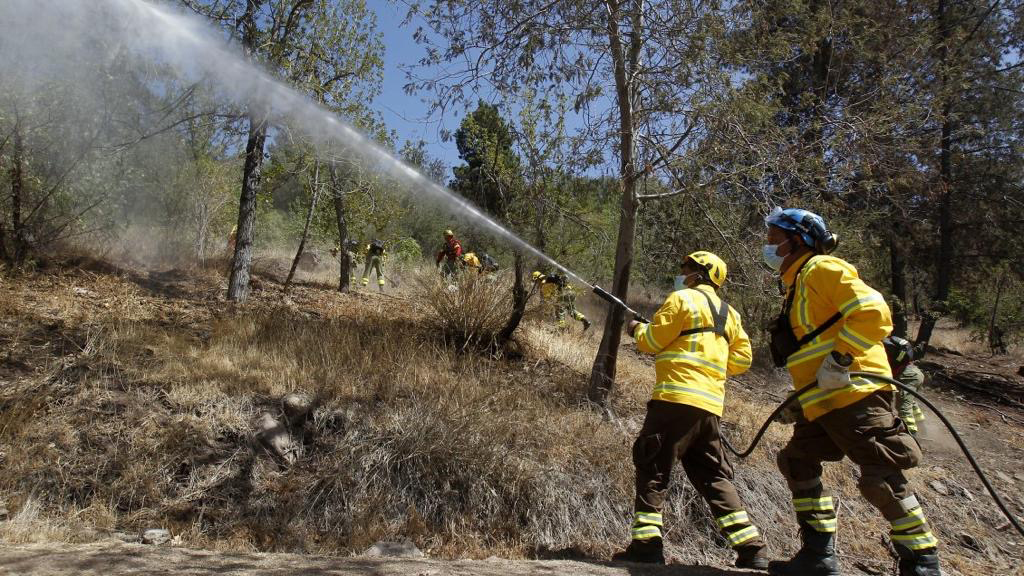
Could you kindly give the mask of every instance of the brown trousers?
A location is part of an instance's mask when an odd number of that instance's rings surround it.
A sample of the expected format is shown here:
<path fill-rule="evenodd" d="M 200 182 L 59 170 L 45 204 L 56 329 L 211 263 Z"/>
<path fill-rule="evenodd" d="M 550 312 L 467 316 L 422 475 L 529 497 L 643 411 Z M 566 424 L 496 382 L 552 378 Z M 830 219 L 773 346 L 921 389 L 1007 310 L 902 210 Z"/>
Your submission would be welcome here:
<path fill-rule="evenodd" d="M 639 513 L 653 512 L 660 513 L 667 495 L 671 473 L 675 461 L 679 460 L 691 483 L 708 504 L 724 536 L 735 546 L 749 546 L 760 547 L 764 545 L 756 529 L 746 516 L 743 505 L 732 482 L 733 470 L 726 456 L 720 434 L 718 416 L 693 406 L 656 400 L 649 401 L 643 426 L 633 446 L 633 459 L 636 470 L 636 487 L 635 510 Z M 743 540 L 738 545 L 737 536 Z"/>
<path fill-rule="evenodd" d="M 920 447 L 902 422 L 894 416 L 892 392 L 876 392 L 849 406 L 831 411 L 812 422 L 801 418 L 796 422 L 792 438 L 778 455 L 778 464 L 792 491 L 798 520 L 802 527 L 827 532 L 835 532 L 835 515 L 830 496 L 821 483 L 822 461 L 837 462 L 847 456 L 862 469 L 858 485 L 863 496 L 892 523 L 903 518 L 909 513 L 901 503 L 912 496 L 903 471 L 917 466 L 921 459 Z M 927 523 L 900 532 L 928 533 Z"/>

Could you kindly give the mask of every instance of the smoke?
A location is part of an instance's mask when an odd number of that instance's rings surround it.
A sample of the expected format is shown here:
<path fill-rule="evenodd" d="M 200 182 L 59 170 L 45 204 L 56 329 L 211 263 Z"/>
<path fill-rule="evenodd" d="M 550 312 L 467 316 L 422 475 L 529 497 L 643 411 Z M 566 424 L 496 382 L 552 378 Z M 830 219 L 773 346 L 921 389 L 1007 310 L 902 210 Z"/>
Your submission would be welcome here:
<path fill-rule="evenodd" d="M 198 17 L 139 0 L 3 0 L 0 4 L 0 27 L 6 32 L 0 40 L 0 72 L 14 78 L 26 90 L 38 89 L 55 79 L 102 73 L 103 63 L 124 59 L 140 70 L 153 70 L 151 84 L 158 89 L 160 74 L 168 71 L 185 83 L 203 83 L 219 98 L 241 107 L 253 107 L 266 113 L 273 123 L 298 131 L 329 160 L 340 150 L 343 157 L 358 158 L 362 166 L 386 174 L 424 198 L 432 199 L 457 216 L 469 217 L 480 228 L 545 261 L 585 284 L 579 277 L 493 220 L 473 205 L 401 161 L 346 122 L 252 64 L 233 46 L 227 45 L 219 31 Z"/>

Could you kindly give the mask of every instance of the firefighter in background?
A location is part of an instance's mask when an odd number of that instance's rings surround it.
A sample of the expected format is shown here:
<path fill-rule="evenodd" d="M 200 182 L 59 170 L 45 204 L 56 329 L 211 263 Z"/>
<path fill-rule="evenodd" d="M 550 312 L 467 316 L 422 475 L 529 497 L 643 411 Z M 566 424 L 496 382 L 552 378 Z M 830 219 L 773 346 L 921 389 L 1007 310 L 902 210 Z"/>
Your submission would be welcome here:
<path fill-rule="evenodd" d="M 717 296 L 717 291 L 726 280 L 726 264 L 713 253 L 699 251 L 688 255 L 682 264 L 675 288 L 648 325 L 632 320 L 627 327 L 640 352 L 654 355 L 657 379 L 641 431 L 633 446 L 633 460 L 636 470 L 635 514 L 631 529 L 632 541 L 625 550 L 614 555 L 613 561 L 664 563 L 662 508 L 667 497 L 673 464 L 679 460 L 694 487 L 707 503 L 722 534 L 737 553 L 736 567 L 766 570 L 769 563 L 766 548 L 758 529 L 752 522 L 732 483 L 733 473 L 720 436 L 719 422 L 724 406 L 726 377 L 746 372 L 751 365 L 752 349 L 738 313 Z"/>
<path fill-rule="evenodd" d="M 233 255 L 237 239 L 237 234 L 238 228 L 236 223 L 232 228 L 229 234 L 228 239 L 226 245 L 226 250 L 229 255 Z"/>
<path fill-rule="evenodd" d="M 591 325 L 590 321 L 576 309 L 575 303 L 576 297 L 575 289 L 568 283 L 564 275 L 558 274 L 545 274 L 539 271 L 534 271 L 531 276 L 535 284 L 539 288 L 543 302 L 554 307 L 556 320 L 560 329 L 568 329 L 566 318 L 569 317 L 582 323 L 584 331 L 588 330 Z"/>
<path fill-rule="evenodd" d="M 481 264 L 481 273 L 490 274 L 496 273 L 500 268 L 498 262 L 486 252 L 483 252 L 478 256 Z"/>
<path fill-rule="evenodd" d="M 822 483 L 822 463 L 848 457 L 862 469 L 857 486 L 864 497 L 890 522 L 892 543 L 898 554 L 900 576 L 940 576 L 937 542 L 916 496 L 911 491 L 903 471 L 917 466 L 921 459 L 920 447 L 893 412 L 893 387 L 886 383 L 849 375 L 853 372 L 865 372 L 892 377 L 882 341 L 892 329 L 891 313 L 883 297 L 860 279 L 853 265 L 828 255 L 836 246 L 836 239 L 820 216 L 802 209 L 775 209 L 767 218 L 767 244 L 763 246 L 763 261 L 780 275 L 787 292 L 782 312 L 770 329 L 772 356 L 777 366 L 787 366 L 796 389 L 815 384 L 800 396 L 792 438 L 778 454 L 778 465 L 791 490 L 803 546 L 790 561 L 770 563 L 770 574 L 796 576 L 832 576 L 841 574 L 834 546 L 837 522 L 833 499 Z"/>
<path fill-rule="evenodd" d="M 345 242 L 346 247 L 345 251 L 348 257 L 350 278 L 349 286 L 356 287 L 356 277 L 355 273 L 357 258 L 355 252 L 358 242 L 354 239 L 349 238 Z M 341 248 L 336 245 L 330 249 L 330 255 L 335 259 L 340 261 L 341 252 Z"/>
<path fill-rule="evenodd" d="M 915 391 L 919 392 L 926 379 L 924 374 L 913 362 L 922 356 L 920 349 L 916 348 L 906 339 L 896 336 L 891 336 L 884 339 L 883 343 L 894 378 Z M 919 429 L 919 424 L 925 420 L 925 416 L 912 395 L 902 390 L 897 390 L 897 408 L 899 417 L 906 425 L 910 433 L 916 437 Z"/>
<path fill-rule="evenodd" d="M 474 252 L 467 252 L 462 255 L 461 260 L 463 269 L 468 272 L 474 272 L 478 274 L 482 274 L 482 269 L 480 260 Z"/>
<path fill-rule="evenodd" d="M 462 255 L 462 262 L 465 270 L 475 272 L 480 275 L 489 274 L 493 274 L 499 270 L 499 265 L 493 258 L 486 253 L 482 252 L 479 255 L 474 252 L 467 252 Z"/>
<path fill-rule="evenodd" d="M 363 287 L 368 286 L 371 270 L 375 271 L 377 278 L 377 282 L 379 291 L 383 292 L 385 285 L 385 279 L 382 271 L 384 262 L 386 258 L 386 249 L 382 240 L 375 239 L 365 247 L 366 259 L 361 281 Z"/>
<path fill-rule="evenodd" d="M 568 283 L 565 275 L 557 275 L 559 285 L 558 298 L 558 302 L 556 310 L 556 317 L 559 327 L 564 329 L 567 328 L 566 322 L 566 318 L 569 317 L 581 323 L 584 331 L 586 331 L 590 328 L 591 324 L 587 317 L 576 309 L 576 291 L 574 287 Z"/>
<path fill-rule="evenodd" d="M 461 265 L 462 247 L 460 242 L 454 235 L 453 231 L 449 229 L 444 231 L 444 243 L 441 250 L 437 253 L 436 264 L 441 267 L 442 273 L 446 278 L 451 279 L 458 272 Z"/>

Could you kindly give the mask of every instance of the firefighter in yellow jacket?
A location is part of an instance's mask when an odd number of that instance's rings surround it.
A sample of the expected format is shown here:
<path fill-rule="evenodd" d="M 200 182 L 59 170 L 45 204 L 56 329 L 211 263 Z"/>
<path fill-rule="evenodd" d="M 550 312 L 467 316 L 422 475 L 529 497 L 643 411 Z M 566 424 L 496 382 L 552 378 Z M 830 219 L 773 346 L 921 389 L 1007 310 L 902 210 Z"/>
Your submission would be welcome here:
<path fill-rule="evenodd" d="M 763 249 L 764 261 L 780 274 L 787 291 L 782 313 L 771 328 L 773 358 L 777 366 L 786 366 L 797 389 L 816 382 L 810 390 L 800 395 L 792 439 L 778 454 L 778 465 L 792 492 L 794 509 L 801 531 L 802 547 L 790 561 L 772 563 L 768 571 L 775 575 L 828 576 L 840 574 L 834 544 L 837 520 L 832 498 L 822 483 L 822 462 L 850 458 L 861 470 L 858 486 L 863 496 L 882 513 L 891 526 L 891 540 L 899 556 L 900 576 L 940 576 L 937 541 L 926 520 L 919 501 L 910 490 L 903 471 L 917 466 L 921 458 L 920 448 L 893 412 L 893 386 L 861 377 L 851 377 L 849 372 L 864 372 L 892 377 L 882 340 L 891 332 L 891 313 L 882 295 L 862 281 L 853 265 L 829 255 L 837 241 L 820 216 L 802 209 L 776 209 L 767 218 L 768 242 Z"/>
<path fill-rule="evenodd" d="M 639 352 L 656 355 L 655 367 L 657 380 L 642 428 L 633 446 L 633 460 L 636 470 L 635 516 L 632 525 L 632 541 L 625 550 L 614 555 L 614 561 L 664 563 L 662 536 L 662 508 L 667 495 L 673 465 L 678 458 L 694 487 L 706 501 L 723 536 L 738 553 L 736 567 L 766 569 L 768 558 L 759 530 L 752 522 L 732 483 L 733 472 L 726 456 L 719 430 L 719 420 L 724 409 L 726 377 L 747 371 L 751 364 L 751 345 L 737 312 L 716 295 L 726 279 L 726 264 L 712 253 L 700 251 L 690 254 L 684 261 L 675 288 L 649 324 L 630 322 L 627 329 L 635 339 Z"/>

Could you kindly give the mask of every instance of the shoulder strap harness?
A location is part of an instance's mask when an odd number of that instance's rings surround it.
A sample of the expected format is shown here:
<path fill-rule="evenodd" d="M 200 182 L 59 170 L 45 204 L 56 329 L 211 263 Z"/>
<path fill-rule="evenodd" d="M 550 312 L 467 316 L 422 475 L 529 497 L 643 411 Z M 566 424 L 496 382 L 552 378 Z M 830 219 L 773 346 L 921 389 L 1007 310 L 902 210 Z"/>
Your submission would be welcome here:
<path fill-rule="evenodd" d="M 682 331 L 678 336 L 681 337 L 698 333 L 711 332 L 718 336 L 725 338 L 727 343 L 730 341 L 726 334 L 725 329 L 728 317 L 729 308 L 727 303 L 721 299 L 721 306 L 716 310 L 712 300 L 708 294 L 703 291 L 698 290 L 707 300 L 714 324 L 713 326 L 695 328 Z"/>

